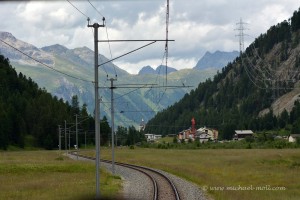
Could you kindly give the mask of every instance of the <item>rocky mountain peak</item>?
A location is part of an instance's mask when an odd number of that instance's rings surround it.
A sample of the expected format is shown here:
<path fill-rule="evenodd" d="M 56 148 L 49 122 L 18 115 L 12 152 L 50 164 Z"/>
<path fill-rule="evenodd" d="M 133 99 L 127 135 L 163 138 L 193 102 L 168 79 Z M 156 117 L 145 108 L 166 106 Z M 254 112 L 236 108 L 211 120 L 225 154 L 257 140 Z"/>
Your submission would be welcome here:
<path fill-rule="evenodd" d="M 151 74 L 155 74 L 155 70 L 150 66 L 148 65 L 149 66 L 145 66 L 137 73 L 140 75 Z"/>
<path fill-rule="evenodd" d="M 156 69 L 156 73 L 158 74 L 165 75 L 166 73 L 166 66 L 164 65 L 159 65 Z M 167 67 L 167 74 L 177 71 L 177 69 L 171 67 Z"/>
<path fill-rule="evenodd" d="M 219 50 L 212 53 L 208 51 L 204 54 L 204 55 L 198 62 L 196 66 L 193 68 L 198 69 L 215 68 L 219 69 L 226 66 L 229 62 L 233 61 L 239 54 L 239 52 L 237 51 L 227 52 L 219 51 Z"/>
<path fill-rule="evenodd" d="M 43 49 L 44 51 L 53 53 L 58 54 L 66 53 L 69 49 L 64 46 L 59 44 L 54 44 L 56 45 L 45 46 L 47 47 L 42 47 L 42 51 Z"/>
<path fill-rule="evenodd" d="M 0 38 L 6 40 L 4 39 L 8 39 L 12 41 L 16 41 L 16 39 L 11 33 L 7 32 L 0 32 Z"/>
<path fill-rule="evenodd" d="M 12 46 L 22 51 L 26 54 L 44 63 L 51 65 L 54 63 L 53 58 L 51 55 L 38 48 L 31 44 L 22 41 L 14 37 L 12 33 L 6 32 L 0 32 L 0 38 Z M 19 62 L 24 62 L 29 63 L 32 65 L 36 65 L 37 63 L 31 59 L 12 48 L 3 43 L 0 43 L 0 53 L 7 57 L 11 60 Z"/>
<path fill-rule="evenodd" d="M 141 75 L 150 74 L 154 74 L 165 75 L 166 73 L 166 66 L 164 65 L 159 65 L 155 70 L 150 66 L 146 66 L 141 69 L 138 74 Z M 167 67 L 167 74 L 174 72 L 178 71 L 177 70 L 177 69 L 171 67 Z"/>

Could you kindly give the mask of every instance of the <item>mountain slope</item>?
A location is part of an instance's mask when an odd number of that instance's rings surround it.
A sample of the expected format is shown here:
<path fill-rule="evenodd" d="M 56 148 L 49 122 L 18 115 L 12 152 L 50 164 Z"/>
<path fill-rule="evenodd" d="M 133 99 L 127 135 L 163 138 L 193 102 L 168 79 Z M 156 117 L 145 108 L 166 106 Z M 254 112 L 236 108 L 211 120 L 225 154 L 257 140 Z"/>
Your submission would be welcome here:
<path fill-rule="evenodd" d="M 157 114 L 147 125 L 146 131 L 150 133 L 164 134 L 174 134 L 190 126 L 192 116 L 196 119 L 197 127 L 205 126 L 218 128 L 222 139 L 232 139 L 233 129 L 267 130 L 276 129 L 286 129 L 294 133 L 300 132 L 300 114 L 299 103 L 295 102 L 295 106 L 289 109 L 290 113 L 286 112 L 283 108 L 287 108 L 299 98 L 300 58 L 300 8 L 293 16 L 289 22 L 285 21 L 276 25 L 271 27 L 266 33 L 259 36 L 246 50 L 242 55 L 229 64 L 219 73 L 211 79 L 199 84 L 199 87 L 184 96 L 184 98 L 167 109 Z M 272 114 L 275 107 L 282 112 L 277 114 L 278 118 Z M 289 99 L 291 96 L 296 98 Z"/>
<path fill-rule="evenodd" d="M 209 68 L 214 68 L 221 69 L 221 68 L 226 66 L 229 62 L 232 62 L 239 54 L 239 52 L 238 51 L 228 52 L 217 51 L 213 53 L 207 52 L 206 52 L 204 56 L 199 60 L 197 64 L 194 68 L 199 70 Z"/>
<path fill-rule="evenodd" d="M 150 66 L 145 66 L 138 72 L 138 75 L 155 74 L 155 70 Z"/>
<path fill-rule="evenodd" d="M 0 38 L 4 41 L 10 44 L 13 44 L 14 47 L 21 50 L 22 51 L 27 54 L 34 57 L 40 61 L 44 63 L 52 66 L 53 64 L 53 56 L 52 56 L 32 45 L 17 39 L 10 33 L 6 32 L 0 32 Z M 2 44 L 0 46 L 0 53 L 6 57 L 13 61 L 17 61 L 18 60 L 32 65 L 36 65 L 36 62 L 24 55 L 18 52 L 11 48 L 8 48 L 6 45 Z"/>
<path fill-rule="evenodd" d="M 49 63 L 49 68 L 39 64 L 0 42 L 0 51 L 11 59 L 12 66 L 18 71 L 30 77 L 42 87 L 48 90 L 52 94 L 71 103 L 72 96 L 77 95 L 81 103 L 87 103 L 89 113 L 94 113 L 94 88 L 93 84 L 94 74 L 94 52 L 86 47 L 71 49 L 65 47 L 58 44 L 39 49 L 31 45 L 17 39 L 10 33 L 1 32 L 0 37 L 3 40 L 19 48 L 38 60 L 43 60 Z M 164 73 L 158 74 L 132 75 L 114 65 L 112 62 L 99 67 L 99 78 L 100 94 L 103 103 L 101 113 L 102 116 L 106 115 L 110 121 L 110 90 L 107 88 L 111 85 L 107 78 L 113 77 L 117 74 L 119 79 L 114 83 L 119 86 L 114 91 L 116 99 L 115 108 L 117 114 L 115 117 L 117 125 L 138 125 L 143 118 L 146 121 L 153 117 L 156 111 L 163 109 L 174 103 L 184 96 L 185 93 L 190 91 L 191 88 L 185 88 L 167 89 L 160 87 L 165 84 L 165 78 Z M 211 69 L 212 70 L 198 71 L 196 70 L 190 74 L 173 70 L 174 72 L 169 74 L 168 79 L 168 85 L 173 86 L 183 86 L 182 82 L 186 85 L 190 85 L 195 87 L 201 82 L 214 75 L 217 70 Z M 125 84 L 142 84 L 140 88 L 119 88 Z M 99 59 L 99 63 L 103 63 L 109 60 L 100 54 Z M 158 88 L 148 88 L 144 84 L 155 84 Z M 58 73 L 50 68 L 52 67 L 63 73 Z M 79 80 L 72 77 L 77 77 L 86 81 Z M 66 74 L 73 76 L 71 77 L 64 74 Z"/>
<path fill-rule="evenodd" d="M 27 144 L 31 147 L 41 147 L 49 149 L 56 148 L 58 143 L 57 130 L 57 125 L 62 123 L 66 120 L 71 123 L 74 113 L 72 107 L 48 93 L 44 90 L 39 88 L 37 84 L 30 78 L 28 78 L 21 73 L 17 74 L 15 70 L 10 66 L 9 61 L 0 54 L 0 137 L 0 149 L 5 149 L 10 145 L 19 146 L 17 147 L 24 148 Z"/>

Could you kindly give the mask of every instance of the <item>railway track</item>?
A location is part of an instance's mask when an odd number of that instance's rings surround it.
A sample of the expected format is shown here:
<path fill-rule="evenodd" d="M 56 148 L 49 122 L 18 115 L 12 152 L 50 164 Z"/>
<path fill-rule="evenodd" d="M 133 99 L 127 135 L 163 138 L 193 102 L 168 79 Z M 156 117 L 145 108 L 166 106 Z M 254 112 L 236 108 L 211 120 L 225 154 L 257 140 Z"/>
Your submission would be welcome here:
<path fill-rule="evenodd" d="M 140 173 L 144 174 L 152 183 L 153 188 L 152 189 L 153 200 L 172 200 L 172 199 L 176 200 L 180 200 L 179 192 L 176 188 L 175 184 L 166 176 L 160 172 L 150 168 L 146 167 L 129 164 L 117 162 L 115 162 L 115 166 L 116 165 L 132 169 L 139 172 Z M 95 158 L 93 157 L 78 154 L 78 157 L 84 158 L 86 159 L 95 160 Z M 101 159 L 101 162 L 111 164 L 111 161 Z M 74 153 L 73 152 L 69 153 L 77 157 L 77 154 Z"/>

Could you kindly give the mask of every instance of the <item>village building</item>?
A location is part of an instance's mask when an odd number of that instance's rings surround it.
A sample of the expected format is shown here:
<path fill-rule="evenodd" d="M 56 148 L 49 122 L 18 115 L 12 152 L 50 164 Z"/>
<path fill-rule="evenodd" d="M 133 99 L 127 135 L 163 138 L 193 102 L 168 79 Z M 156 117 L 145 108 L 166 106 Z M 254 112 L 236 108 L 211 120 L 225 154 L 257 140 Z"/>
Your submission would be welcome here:
<path fill-rule="evenodd" d="M 194 116 L 191 120 L 191 128 L 181 131 L 178 135 L 178 140 L 184 140 L 186 141 L 190 139 L 193 140 L 195 140 L 196 131 L 195 126 L 196 126 L 196 122 L 194 118 Z"/>
<path fill-rule="evenodd" d="M 207 142 L 211 140 L 211 136 L 209 134 L 205 133 L 199 133 L 201 134 L 197 134 L 197 136 L 196 136 L 199 140 L 202 144 L 203 143 Z"/>
<path fill-rule="evenodd" d="M 203 142 L 212 141 L 216 141 L 218 138 L 218 131 L 214 129 L 203 127 L 196 130 L 196 122 L 194 118 L 194 116 L 191 121 L 191 127 L 178 133 L 178 140 L 180 141 L 184 140 L 185 141 L 191 140 L 193 141 L 198 140 L 202 143 Z"/>
<path fill-rule="evenodd" d="M 184 140 L 186 141 L 190 139 L 193 141 L 198 140 L 198 138 L 201 143 L 209 141 L 216 141 L 218 138 L 218 131 L 214 129 L 203 127 L 195 131 L 195 133 L 190 129 L 192 128 L 181 131 L 178 135 L 178 140 Z"/>
<path fill-rule="evenodd" d="M 233 139 L 236 140 L 241 140 L 247 137 L 248 135 L 248 137 L 252 137 L 254 133 L 253 132 L 252 130 L 235 130 L 235 133 Z"/>
<path fill-rule="evenodd" d="M 192 134 L 192 129 L 188 129 L 181 131 L 178 135 L 178 139 L 181 140 L 186 140 L 190 139 L 194 140 L 194 137 L 195 139 L 193 132 Z"/>
<path fill-rule="evenodd" d="M 149 134 L 145 134 L 145 136 L 147 140 L 147 142 L 153 142 L 163 137 L 162 136 L 162 135 Z"/>
<path fill-rule="evenodd" d="M 292 134 L 288 136 L 288 141 L 291 142 L 296 142 L 298 137 L 300 140 L 300 134 Z"/>
<path fill-rule="evenodd" d="M 196 132 L 196 136 L 195 136 L 201 143 L 209 141 L 217 141 L 218 139 L 218 131 L 214 129 L 203 127 L 201 128 L 199 128 Z"/>

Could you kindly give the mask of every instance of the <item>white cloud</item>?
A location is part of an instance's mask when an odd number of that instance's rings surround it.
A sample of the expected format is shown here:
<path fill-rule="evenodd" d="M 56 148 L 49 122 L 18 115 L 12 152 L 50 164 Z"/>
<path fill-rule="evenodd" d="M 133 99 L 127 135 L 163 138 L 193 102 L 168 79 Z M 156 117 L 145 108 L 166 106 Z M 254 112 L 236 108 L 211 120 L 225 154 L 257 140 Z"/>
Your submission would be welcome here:
<path fill-rule="evenodd" d="M 187 67 L 193 67 L 206 51 L 213 52 L 217 50 L 231 51 L 239 49 L 235 28 L 241 16 L 244 22 L 248 22 L 246 34 L 256 37 L 261 33 L 266 32 L 269 27 L 291 17 L 294 11 L 299 8 L 299 0 L 262 0 L 258 1 L 248 0 L 190 0 L 182 1 L 170 1 L 170 14 L 169 39 L 176 39 L 169 43 L 170 66 L 178 68 Z M 12 2 L 0 1 L 0 30 L 10 32 L 18 38 L 39 47 L 50 45 L 58 43 L 70 48 L 85 46 L 93 49 L 93 36 L 92 29 L 87 27 L 86 17 L 77 11 L 67 1 L 30 1 L 26 2 L 18 1 Z M 105 16 L 108 27 L 109 39 L 165 39 L 165 31 L 166 1 L 91 1 L 96 8 Z M 159 66 L 164 50 L 164 43 L 157 43 L 120 59 L 116 63 L 130 72 L 135 73 L 142 67 L 148 65 Z M 91 23 L 97 22 L 102 24 L 101 17 L 87 1 L 72 1 L 80 10 L 91 18 Z M 146 43 L 110 43 L 113 57 L 119 56 Z M 110 52 L 107 43 L 100 43 L 98 51 L 110 59 Z M 99 28 L 99 39 L 107 39 L 105 28 Z M 254 37 L 245 37 L 245 47 L 253 41 Z"/>

